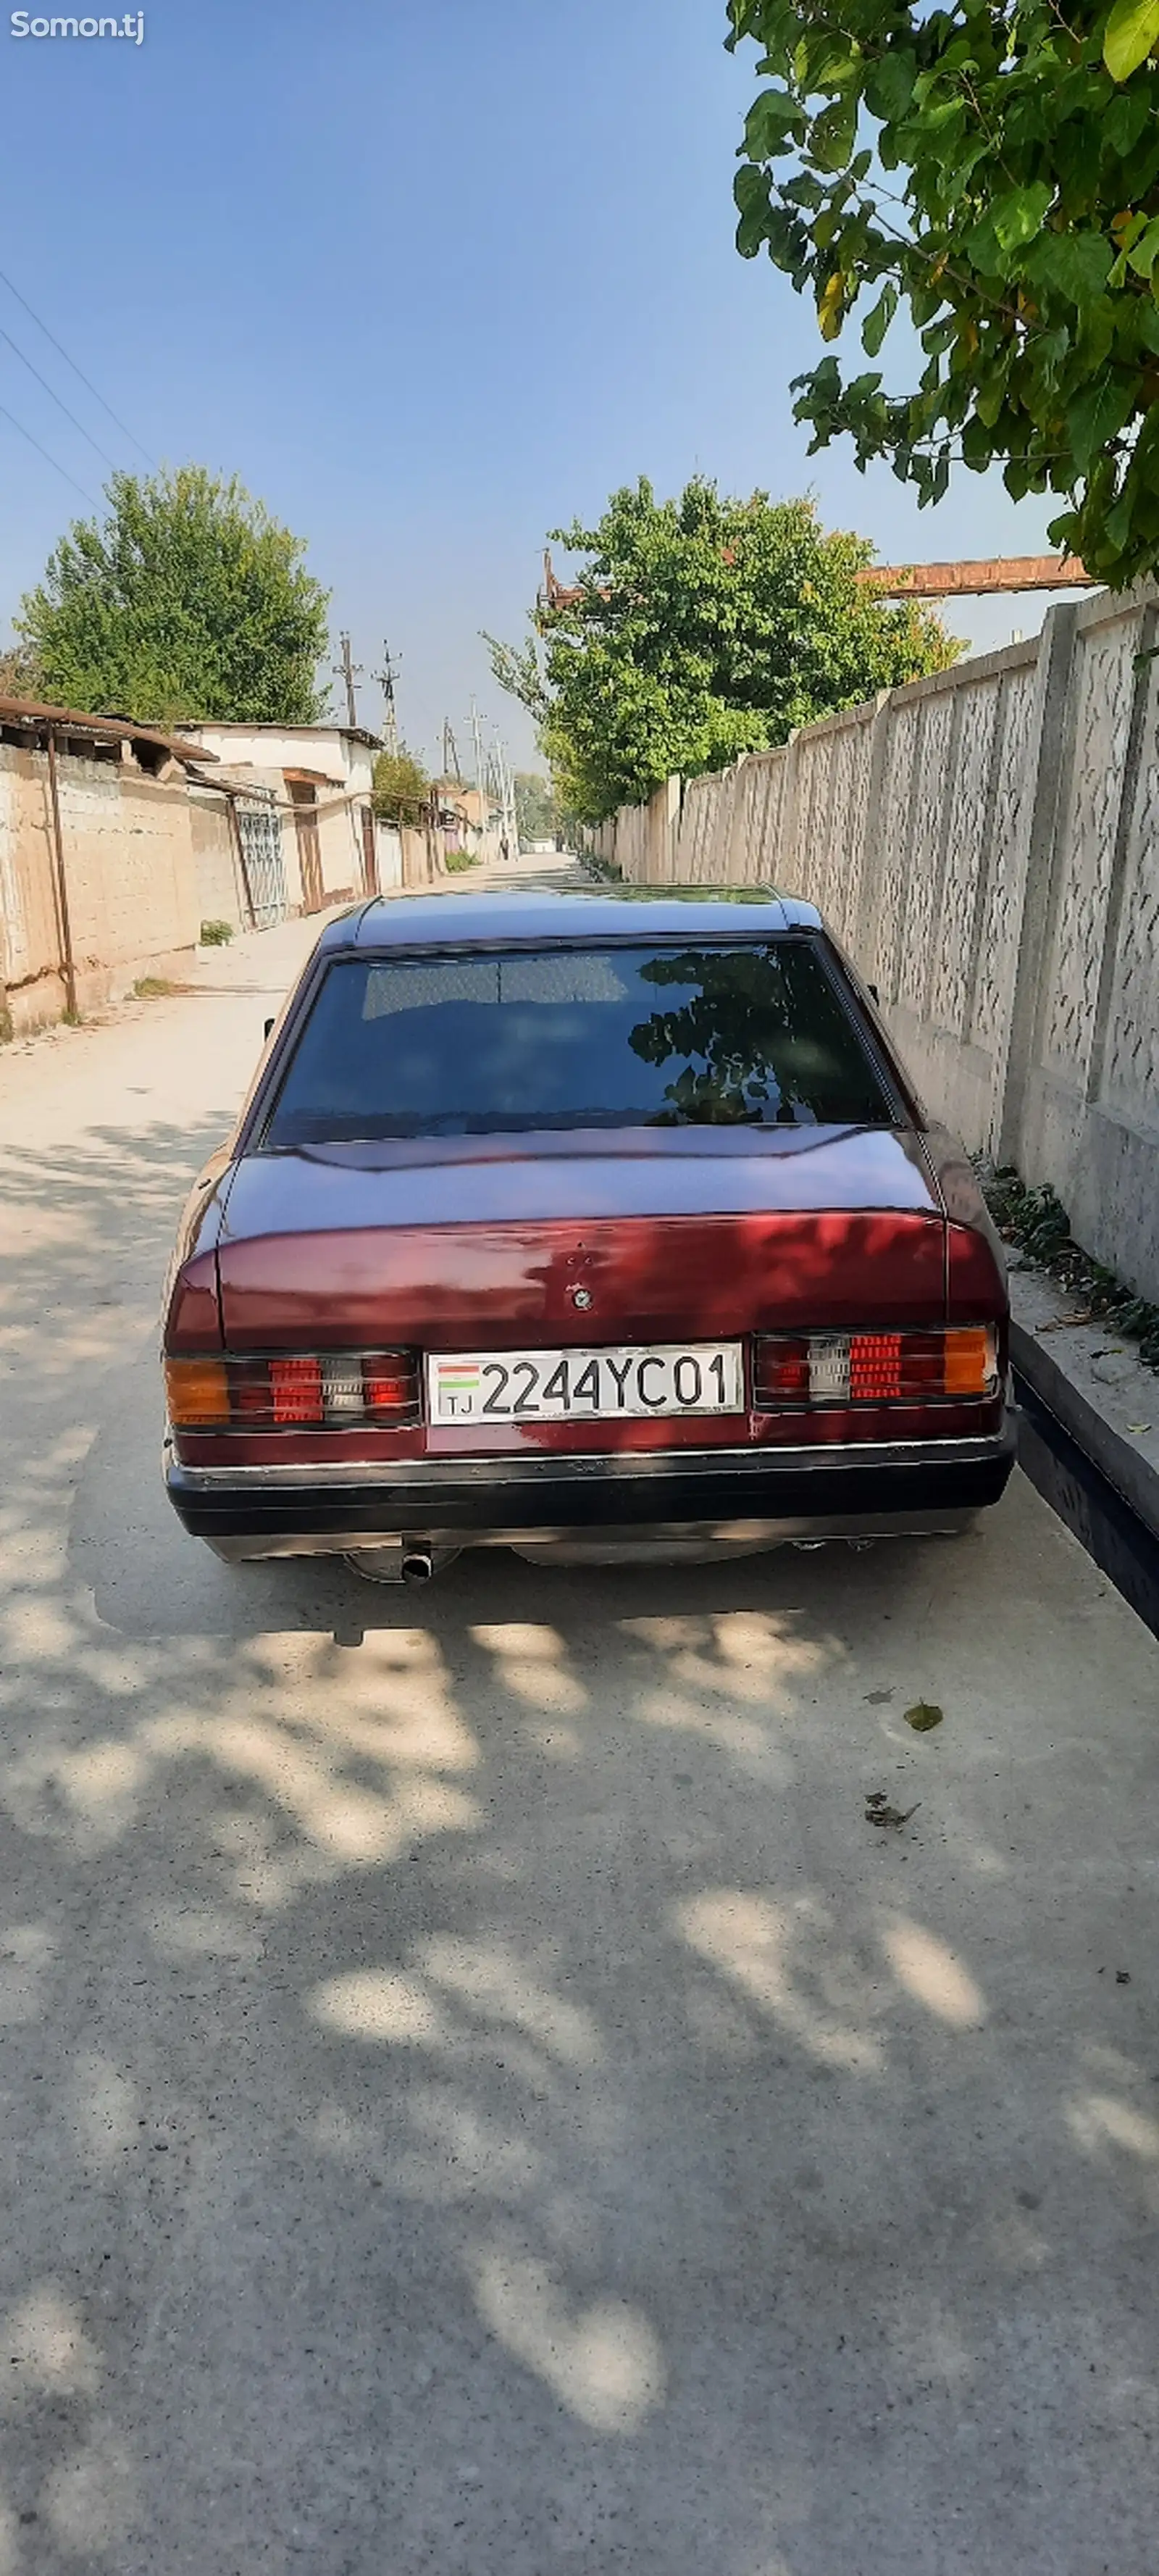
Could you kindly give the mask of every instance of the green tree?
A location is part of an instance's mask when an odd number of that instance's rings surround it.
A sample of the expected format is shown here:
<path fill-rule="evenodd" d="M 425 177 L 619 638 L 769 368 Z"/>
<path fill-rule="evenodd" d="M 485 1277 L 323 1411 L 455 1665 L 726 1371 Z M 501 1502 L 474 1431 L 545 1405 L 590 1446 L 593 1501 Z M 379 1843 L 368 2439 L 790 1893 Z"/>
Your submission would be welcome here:
<path fill-rule="evenodd" d="M 222 481 L 200 466 L 188 466 L 152 478 L 115 473 L 107 488 L 109 507 L 104 523 L 76 522 L 53 552 L 40 585 L 24 598 L 15 624 L 50 700 L 87 712 L 116 712 L 156 724 L 210 719 L 296 723 L 316 721 L 326 709 L 315 675 L 327 643 L 327 596 L 303 567 L 304 546 L 234 480 Z"/>
<path fill-rule="evenodd" d="M 762 492 L 745 501 L 723 498 L 714 483 L 698 476 L 675 501 L 658 502 L 647 480 L 613 494 L 597 527 L 552 532 L 583 560 L 575 602 L 540 611 L 537 634 L 522 649 L 490 641 L 495 676 L 533 712 L 561 804 L 582 822 L 598 822 L 623 803 L 642 802 L 670 774 L 694 775 L 726 764 L 743 752 L 784 742 L 794 727 L 866 699 L 877 690 L 948 665 L 958 649 L 934 615 L 911 604 L 889 607 L 857 576 L 872 562 L 872 546 L 853 535 L 824 532 L 809 498 L 773 504 Z"/>
<path fill-rule="evenodd" d="M 430 800 L 431 782 L 421 764 L 403 748 L 393 752 L 385 751 L 376 760 L 373 776 L 373 805 L 378 818 L 393 823 L 416 823 Z"/>
<path fill-rule="evenodd" d="M 754 38 L 768 82 L 751 108 L 737 186 L 739 250 L 750 258 L 765 248 L 798 289 L 814 295 L 822 338 L 831 342 L 856 315 L 864 351 L 875 360 L 897 314 L 916 326 L 924 362 L 912 391 L 890 391 L 874 368 L 846 377 L 834 355 L 795 382 L 797 419 L 812 423 L 814 451 L 844 431 L 855 439 L 858 466 L 883 455 L 926 504 L 943 496 L 955 461 L 980 471 L 1000 461 L 1009 493 L 1066 496 L 1049 536 L 1115 588 L 1153 571 L 1159 561 L 1159 66 L 1159 0 L 943 0 L 914 0 L 730 0 L 731 44 Z"/>
<path fill-rule="evenodd" d="M 528 844 L 545 840 L 554 840 L 564 827 L 559 802 L 549 779 L 537 773 L 515 773 L 516 811 L 521 842 Z"/>
<path fill-rule="evenodd" d="M 0 694 L 34 700 L 43 699 L 43 691 L 39 672 L 34 659 L 25 647 L 16 646 L 0 650 Z"/>

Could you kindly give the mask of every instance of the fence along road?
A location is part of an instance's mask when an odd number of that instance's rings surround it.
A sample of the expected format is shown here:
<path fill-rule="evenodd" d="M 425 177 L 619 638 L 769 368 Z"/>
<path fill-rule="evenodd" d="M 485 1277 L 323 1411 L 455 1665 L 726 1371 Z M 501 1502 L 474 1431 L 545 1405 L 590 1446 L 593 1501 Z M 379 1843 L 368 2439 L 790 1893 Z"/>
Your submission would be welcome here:
<path fill-rule="evenodd" d="M 776 882 L 819 903 L 867 978 L 878 986 L 885 1015 L 931 1107 L 967 1141 L 1059 1192 L 1081 1243 L 1145 1296 L 1159 1302 L 1159 656 L 1159 594 L 1149 591 L 1054 606 L 1039 637 L 956 667 L 800 732 L 790 746 L 705 778 L 668 782 L 646 808 L 626 809 L 598 836 L 601 852 L 644 881 Z"/>

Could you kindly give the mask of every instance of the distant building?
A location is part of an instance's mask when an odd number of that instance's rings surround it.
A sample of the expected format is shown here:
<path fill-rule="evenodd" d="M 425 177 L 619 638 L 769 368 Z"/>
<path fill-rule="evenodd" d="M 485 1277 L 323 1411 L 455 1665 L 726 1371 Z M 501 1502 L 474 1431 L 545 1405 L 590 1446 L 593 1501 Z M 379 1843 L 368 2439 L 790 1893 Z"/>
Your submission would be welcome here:
<path fill-rule="evenodd" d="M 444 851 L 459 849 L 482 861 L 491 862 L 501 857 L 501 823 L 494 800 L 477 787 L 444 777 L 431 782 Z"/>
<path fill-rule="evenodd" d="M 214 756 L 214 788 L 232 790 L 252 912 L 262 922 L 302 913 L 313 914 L 342 901 L 378 892 L 402 883 L 403 863 L 400 834 L 374 817 L 372 799 L 374 763 L 383 746 L 379 738 L 364 729 L 338 725 L 298 726 L 211 722 L 182 726 L 183 737 Z"/>

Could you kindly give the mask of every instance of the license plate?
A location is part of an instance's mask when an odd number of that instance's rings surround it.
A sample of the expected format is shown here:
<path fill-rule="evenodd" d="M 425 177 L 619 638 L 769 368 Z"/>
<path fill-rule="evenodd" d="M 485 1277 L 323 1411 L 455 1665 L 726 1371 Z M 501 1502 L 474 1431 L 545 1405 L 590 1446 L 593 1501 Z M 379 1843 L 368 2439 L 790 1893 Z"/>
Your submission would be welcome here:
<path fill-rule="evenodd" d="M 427 1358 L 428 1419 L 434 1426 L 554 1420 L 600 1421 L 742 1413 L 745 1406 L 741 1344 L 740 1343 L 441 1355 Z"/>

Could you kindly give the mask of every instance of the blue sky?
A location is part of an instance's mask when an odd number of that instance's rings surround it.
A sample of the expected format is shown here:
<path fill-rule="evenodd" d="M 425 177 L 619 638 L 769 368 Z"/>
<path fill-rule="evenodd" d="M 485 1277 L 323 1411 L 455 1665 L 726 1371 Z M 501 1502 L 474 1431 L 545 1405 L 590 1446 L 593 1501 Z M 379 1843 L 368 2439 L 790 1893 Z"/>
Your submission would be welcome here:
<path fill-rule="evenodd" d="M 859 478 L 842 449 L 806 462 L 804 435 L 792 425 L 788 380 L 820 353 L 813 315 L 767 262 L 744 264 L 733 250 L 732 170 L 756 56 L 727 57 L 717 0 L 199 0 L 146 0 L 144 43 L 15 40 L 0 4 L 0 264 L 153 458 L 233 470 L 299 533 L 368 674 L 386 636 L 401 659 L 401 714 L 411 744 L 433 758 L 446 715 L 463 743 L 472 691 L 523 762 L 534 751 L 527 719 L 495 690 L 478 630 L 520 636 L 549 526 L 596 513 L 611 488 L 644 472 L 666 493 L 700 468 L 730 489 L 788 495 L 814 485 L 828 523 L 858 527 L 892 561 L 1039 550 L 1047 512 L 1010 504 L 998 483 L 962 475 L 938 513 L 922 513 L 884 468 Z M 0 417 L 0 633 L 67 521 L 86 510 L 80 496 Z M 94 497 L 107 468 L 0 339 L 0 401 Z M 143 462 L 1 285 L 0 322 L 117 463 Z M 982 649 L 1038 624 L 1041 602 L 966 603 L 950 621 Z M 377 723 L 381 699 L 365 681 L 363 719 Z"/>

